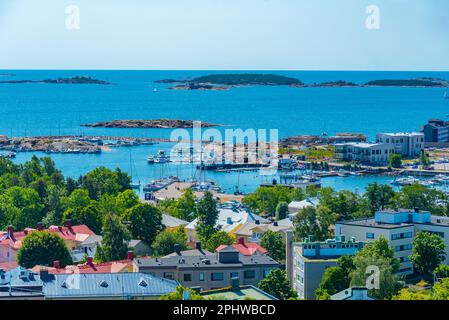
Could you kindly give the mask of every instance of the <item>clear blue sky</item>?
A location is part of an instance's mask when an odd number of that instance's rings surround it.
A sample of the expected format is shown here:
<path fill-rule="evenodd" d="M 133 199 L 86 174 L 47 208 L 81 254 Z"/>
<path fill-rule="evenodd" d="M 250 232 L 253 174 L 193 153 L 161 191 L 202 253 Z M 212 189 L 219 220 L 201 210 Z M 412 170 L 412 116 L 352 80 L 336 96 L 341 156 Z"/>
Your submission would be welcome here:
<path fill-rule="evenodd" d="M 0 0 L 0 69 L 168 69 L 325 70 L 449 70 L 449 1 L 444 0 L 201 0 L 20 0 Z M 381 30 L 368 30 L 365 26 L 366 6 L 376 4 L 380 8 Z M 72 4 L 80 7 L 80 30 L 67 30 L 65 26 L 66 16 L 65 7 Z"/>

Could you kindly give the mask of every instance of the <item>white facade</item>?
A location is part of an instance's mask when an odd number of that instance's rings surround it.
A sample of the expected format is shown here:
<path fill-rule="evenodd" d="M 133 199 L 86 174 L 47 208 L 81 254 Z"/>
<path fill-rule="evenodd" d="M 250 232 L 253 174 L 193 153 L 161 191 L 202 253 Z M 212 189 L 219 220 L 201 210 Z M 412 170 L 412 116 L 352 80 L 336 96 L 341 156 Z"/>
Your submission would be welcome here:
<path fill-rule="evenodd" d="M 389 144 L 393 145 L 394 152 L 404 157 L 414 157 L 419 156 L 424 148 L 424 133 L 419 133 L 413 132 L 411 133 L 380 133 L 376 135 L 376 139 L 377 143 L 382 143 Z"/>
<path fill-rule="evenodd" d="M 395 251 L 395 257 L 401 261 L 399 275 L 408 275 L 413 273 L 413 267 L 409 257 L 412 253 L 412 246 L 413 240 L 416 234 L 421 231 L 425 231 L 438 234 L 443 238 L 447 251 L 449 247 L 449 217 L 443 217 L 431 216 L 430 212 L 403 209 L 397 210 L 388 210 L 376 212 L 375 217 L 371 218 L 340 222 L 336 224 L 336 235 L 343 234 L 353 237 L 358 241 L 369 242 L 373 242 L 381 236 L 385 237 L 389 244 Z M 449 254 L 446 258 L 445 264 L 449 264 Z"/>
<path fill-rule="evenodd" d="M 391 144 L 379 143 L 343 143 L 339 144 L 334 144 L 334 158 L 339 160 L 350 161 L 356 161 L 365 164 L 381 165 L 385 165 L 388 161 L 389 155 L 394 152 L 394 148 Z"/>

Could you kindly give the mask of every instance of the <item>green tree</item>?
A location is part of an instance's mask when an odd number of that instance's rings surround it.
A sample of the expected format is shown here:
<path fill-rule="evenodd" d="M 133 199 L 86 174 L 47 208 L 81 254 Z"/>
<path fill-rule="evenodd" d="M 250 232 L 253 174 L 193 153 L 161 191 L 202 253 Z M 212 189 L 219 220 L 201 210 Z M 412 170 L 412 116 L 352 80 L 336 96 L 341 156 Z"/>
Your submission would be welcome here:
<path fill-rule="evenodd" d="M 128 227 L 133 239 L 139 239 L 144 241 L 151 246 L 156 236 L 159 232 L 163 230 L 162 219 L 162 215 L 159 209 L 153 205 L 140 203 L 127 210 L 122 216 L 122 220 Z"/>
<path fill-rule="evenodd" d="M 63 215 L 63 220 L 71 219 L 72 224 L 77 225 L 81 225 L 83 224 L 89 227 L 93 232 L 97 234 L 101 234 L 102 230 L 102 220 L 103 218 L 99 211 L 97 202 L 92 200 L 91 204 L 84 207 L 70 208 L 65 211 Z"/>
<path fill-rule="evenodd" d="M 286 276 L 286 271 L 279 269 L 274 269 L 270 271 L 267 277 L 260 281 L 258 287 L 262 290 L 271 295 L 281 300 L 287 300 L 291 298 L 296 298 L 297 294 L 290 286 L 289 282 Z"/>
<path fill-rule="evenodd" d="M 317 300 L 329 300 L 331 295 L 333 295 L 339 292 L 348 288 L 349 280 L 343 268 L 338 266 L 334 267 L 327 268 L 322 278 L 320 285 L 317 289 L 315 293 Z"/>
<path fill-rule="evenodd" d="M 205 192 L 203 198 L 198 202 L 197 207 L 197 221 L 196 230 L 202 242 L 207 243 L 212 234 L 216 232 L 216 225 L 218 218 L 218 211 L 216 206 L 216 202 L 211 192 Z"/>
<path fill-rule="evenodd" d="M 449 278 L 449 266 L 441 264 L 434 270 L 434 273 L 438 279 L 447 278 Z"/>
<path fill-rule="evenodd" d="M 327 238 L 331 236 L 330 226 L 334 224 L 337 221 L 338 215 L 333 213 L 327 206 L 319 205 L 316 209 L 312 207 L 308 207 L 304 208 L 297 213 L 293 220 L 294 230 L 294 234 L 296 241 L 302 241 L 306 237 L 313 236 L 315 241 L 323 241 Z"/>
<path fill-rule="evenodd" d="M 356 254 L 360 257 L 379 259 L 384 259 L 389 262 L 393 273 L 398 272 L 400 267 L 400 263 L 399 259 L 395 258 L 395 253 L 394 249 L 390 247 L 388 241 L 384 236 L 381 236 L 373 242 L 365 245 L 363 249 Z"/>
<path fill-rule="evenodd" d="M 395 193 L 392 187 L 388 185 L 384 185 L 376 183 L 371 183 L 373 184 L 369 184 L 364 195 L 368 200 L 371 211 L 373 213 L 379 210 L 383 210 L 390 202 L 393 197 L 394 197 Z"/>
<path fill-rule="evenodd" d="M 445 279 L 441 279 L 441 281 L 436 283 L 435 284 L 433 288 L 433 296 L 432 298 L 436 300 L 449 300 L 449 278 L 443 278 Z"/>
<path fill-rule="evenodd" d="M 58 225 L 62 222 L 63 218 L 63 214 L 67 207 L 67 203 L 66 190 L 62 188 L 55 185 L 49 185 L 47 192 L 47 196 L 45 199 L 45 204 L 47 213 L 43 221 L 46 226 L 54 225 Z"/>
<path fill-rule="evenodd" d="M 286 218 L 289 212 L 288 209 L 288 203 L 283 201 L 281 202 L 279 202 L 276 208 L 276 218 L 278 221 Z"/>
<path fill-rule="evenodd" d="M 175 291 L 160 297 L 160 300 L 183 300 L 184 291 L 189 291 L 191 300 L 203 300 L 203 297 L 197 293 L 193 290 L 192 289 L 181 286 L 177 286 Z"/>
<path fill-rule="evenodd" d="M 427 155 L 424 150 L 422 150 L 420 156 L 420 161 L 422 165 L 422 166 L 426 167 L 430 165 L 430 161 Z"/>
<path fill-rule="evenodd" d="M 153 254 L 157 256 L 164 256 L 174 252 L 174 248 L 175 244 L 180 245 L 182 250 L 185 250 L 187 247 L 187 237 L 182 226 L 173 230 L 167 229 L 159 233 L 156 237 L 152 244 Z"/>
<path fill-rule="evenodd" d="M 404 288 L 400 290 L 398 294 L 393 297 L 392 300 L 432 300 L 432 296 L 429 294 L 425 292 L 413 291 L 407 288 Z"/>
<path fill-rule="evenodd" d="M 36 231 L 30 233 L 23 239 L 21 248 L 17 251 L 17 260 L 18 264 L 26 268 L 31 268 L 37 265 L 51 266 L 54 261 L 60 261 L 61 266 L 63 267 L 72 263 L 72 259 L 69 251 L 63 239 L 57 235 L 46 231 Z"/>
<path fill-rule="evenodd" d="M 445 249 L 445 245 L 443 239 L 439 235 L 427 232 L 418 232 L 415 237 L 413 241 L 413 252 L 410 258 L 413 263 L 415 269 L 422 274 L 431 274 L 441 263 L 446 255 Z"/>
<path fill-rule="evenodd" d="M 260 245 L 268 251 L 268 256 L 279 262 L 285 262 L 285 247 L 286 249 L 285 236 L 280 232 L 274 232 L 269 230 L 261 237 Z"/>
<path fill-rule="evenodd" d="M 184 191 L 182 195 L 176 202 L 176 208 L 178 213 L 177 217 L 184 220 L 189 221 L 193 221 L 191 220 L 195 219 L 196 213 L 196 199 L 194 194 L 191 188 L 189 188 Z"/>
<path fill-rule="evenodd" d="M 115 195 L 120 192 L 130 189 L 130 177 L 118 170 L 113 171 L 104 167 L 99 167 L 86 174 L 82 179 L 82 187 L 88 190 L 89 194 L 92 199 L 99 200 L 104 194 Z"/>
<path fill-rule="evenodd" d="M 219 246 L 224 245 L 230 245 L 234 243 L 234 238 L 229 235 L 224 231 L 218 231 L 213 234 L 212 235 L 206 243 L 206 249 L 210 252 L 215 252 L 215 251 Z"/>
<path fill-rule="evenodd" d="M 402 164 L 402 159 L 401 155 L 392 153 L 392 154 L 389 155 L 388 159 L 388 163 L 389 167 L 396 168 L 401 168 Z"/>
<path fill-rule="evenodd" d="M 102 237 L 101 244 L 97 247 L 95 259 L 98 261 L 104 262 L 124 259 L 127 255 L 128 247 L 129 240 L 131 239 L 130 235 L 126 227 L 122 223 L 117 215 L 110 213 L 104 217 L 102 233 Z"/>

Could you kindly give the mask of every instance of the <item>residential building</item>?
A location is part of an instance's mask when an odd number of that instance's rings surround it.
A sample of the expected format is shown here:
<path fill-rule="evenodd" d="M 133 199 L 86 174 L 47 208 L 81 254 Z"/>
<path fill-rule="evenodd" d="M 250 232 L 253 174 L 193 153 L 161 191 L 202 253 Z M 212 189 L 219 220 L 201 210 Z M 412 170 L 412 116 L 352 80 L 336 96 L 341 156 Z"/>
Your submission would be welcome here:
<path fill-rule="evenodd" d="M 263 218 L 252 213 L 246 208 L 240 204 L 232 202 L 234 203 L 226 203 L 222 205 L 218 205 L 217 208 L 219 212 L 216 227 L 220 230 L 229 233 L 233 232 L 237 228 L 241 225 L 247 222 L 259 223 L 261 224 L 266 223 L 270 223 L 271 221 L 267 219 Z M 185 225 L 185 230 L 189 243 L 193 243 L 199 241 L 196 231 L 197 219 L 195 219 L 186 226 Z"/>
<path fill-rule="evenodd" d="M 424 135 L 424 142 L 427 144 L 442 144 L 449 143 L 449 122 L 438 119 L 430 119 L 427 124 L 423 125 L 422 131 Z"/>
<path fill-rule="evenodd" d="M 364 287 L 352 287 L 342 291 L 331 296 L 331 300 L 377 300 L 369 296 L 368 292 L 368 288 Z"/>
<path fill-rule="evenodd" d="M 29 270 L 22 267 L 17 267 L 9 271 L 6 271 L 0 268 L 0 300 L 6 299 L 27 300 L 39 300 L 44 299 L 43 288 L 43 284 L 38 275 Z"/>
<path fill-rule="evenodd" d="M 161 258 L 140 258 L 134 259 L 134 270 L 138 272 L 142 272 L 151 274 L 160 277 L 179 281 L 183 286 L 201 288 L 201 290 L 208 290 L 222 288 L 230 286 L 232 278 L 239 278 L 242 285 L 250 285 L 257 286 L 260 281 L 267 276 L 272 269 L 278 268 L 279 264 L 271 258 L 265 255 L 259 255 L 245 256 L 232 246 L 222 249 L 216 253 L 208 253 L 200 254 L 196 251 L 192 254 L 188 252 L 182 252 L 179 246 L 175 246 L 175 253 Z"/>
<path fill-rule="evenodd" d="M 247 244 L 244 239 L 245 238 L 238 238 L 237 243 L 231 245 L 237 250 L 238 250 L 240 254 L 247 256 L 260 255 L 265 255 L 269 252 L 267 250 L 258 244 L 249 242 Z M 229 247 L 226 245 L 222 245 L 215 249 L 217 250 L 214 251 L 218 252 Z"/>
<path fill-rule="evenodd" d="M 411 133 L 380 133 L 376 135 L 376 142 L 379 143 L 391 144 L 394 148 L 394 153 L 399 154 L 405 158 L 411 158 L 419 156 L 424 149 L 424 133 L 419 133 L 413 132 Z"/>
<path fill-rule="evenodd" d="M 246 223 L 242 224 L 232 231 L 230 235 L 238 239 L 242 238 L 245 243 L 259 243 L 264 234 L 269 231 L 276 232 L 282 232 L 284 233 L 293 229 L 293 225 L 290 219 L 287 218 L 280 221 L 276 221 L 272 223 L 267 223 L 263 224 L 251 222 L 247 221 Z"/>
<path fill-rule="evenodd" d="M 305 208 L 310 207 L 315 208 L 318 206 L 319 202 L 319 196 L 315 197 L 313 197 L 307 196 L 305 200 L 299 201 L 293 201 L 288 204 L 288 208 L 289 214 L 290 217 L 294 217 L 298 212 Z"/>
<path fill-rule="evenodd" d="M 352 162 L 354 161 L 362 164 L 377 165 L 384 165 L 388 163 L 388 159 L 390 154 L 394 153 L 394 148 L 391 144 L 379 143 L 343 143 L 339 144 L 334 144 L 334 157 L 336 160 L 340 160 Z"/>
<path fill-rule="evenodd" d="M 249 285 L 239 285 L 239 278 L 235 278 L 231 280 L 232 284 L 230 287 L 212 290 L 205 291 L 201 292 L 201 296 L 207 300 L 262 300 L 260 301 L 269 300 L 278 300 L 277 298 L 267 293 L 255 286 Z"/>
<path fill-rule="evenodd" d="M 346 239 L 345 236 L 339 236 L 334 239 L 323 242 L 315 242 L 310 238 L 305 238 L 303 243 L 292 243 L 287 250 L 291 250 L 291 254 L 287 251 L 287 273 L 291 272 L 291 280 L 293 289 L 298 293 L 299 298 L 310 300 L 315 299 L 315 291 L 319 286 L 326 269 L 337 265 L 337 259 L 344 255 L 354 255 L 363 248 L 364 242 L 356 242 L 355 238 Z"/>
<path fill-rule="evenodd" d="M 43 291 L 45 299 L 52 300 L 80 299 L 87 300 L 104 300 L 108 299 L 127 300 L 157 300 L 162 296 L 175 291 L 178 284 L 176 281 L 156 277 L 148 274 L 140 273 L 107 273 L 73 274 L 50 274 L 46 270 L 42 270 L 39 275 L 43 285 Z"/>
<path fill-rule="evenodd" d="M 42 223 L 38 224 L 37 229 L 27 228 L 22 231 L 14 231 L 12 226 L 7 226 L 7 231 L 2 233 L 2 240 L 0 240 L 0 263 L 5 262 L 14 261 L 16 260 L 17 250 L 22 246 L 22 240 L 29 234 L 33 232 L 46 231 L 57 235 L 62 238 L 69 249 L 72 253 L 72 257 L 75 261 L 79 256 L 80 252 L 86 251 L 84 246 L 83 248 L 83 242 L 95 233 L 85 225 L 72 225 L 70 220 L 66 220 L 65 226 L 51 226 L 47 229 L 44 229 Z"/>
<path fill-rule="evenodd" d="M 167 229 L 172 230 L 179 227 L 184 227 L 189 224 L 189 222 L 172 216 L 167 214 L 162 214 L 162 223 Z"/>
<path fill-rule="evenodd" d="M 412 245 L 415 235 L 420 231 L 424 231 L 437 234 L 442 237 L 447 248 L 449 248 L 449 217 L 432 216 L 429 211 L 420 211 L 416 209 L 399 209 L 395 210 L 384 210 L 376 212 L 374 218 L 366 218 L 348 221 L 341 221 L 336 224 L 336 235 L 340 235 L 344 234 L 353 237 L 358 241 L 365 242 L 372 242 L 382 236 L 385 237 L 389 244 L 395 251 L 395 257 L 400 260 L 400 269 L 398 274 L 403 275 L 408 275 L 413 273 L 413 267 L 409 257 L 412 253 Z M 449 265 L 449 254 L 446 258 L 445 263 Z"/>

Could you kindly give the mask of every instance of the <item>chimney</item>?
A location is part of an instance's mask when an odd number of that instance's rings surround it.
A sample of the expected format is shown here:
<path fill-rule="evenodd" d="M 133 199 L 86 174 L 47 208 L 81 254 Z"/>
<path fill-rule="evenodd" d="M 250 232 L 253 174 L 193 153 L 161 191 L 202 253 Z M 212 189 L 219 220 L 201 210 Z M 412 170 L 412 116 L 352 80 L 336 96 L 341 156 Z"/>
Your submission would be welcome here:
<path fill-rule="evenodd" d="M 255 220 L 255 224 L 258 225 L 260 224 L 260 221 L 259 220 Z"/>
<path fill-rule="evenodd" d="M 278 227 L 278 222 L 276 221 L 274 221 L 273 226 Z"/>
<path fill-rule="evenodd" d="M 89 256 L 88 256 L 86 260 L 86 264 L 92 266 L 93 264 L 93 257 Z"/>
<path fill-rule="evenodd" d="M 37 230 L 42 231 L 43 229 L 43 223 L 42 222 L 38 222 L 37 226 Z"/>
<path fill-rule="evenodd" d="M 7 231 L 9 235 L 12 235 L 14 231 L 14 229 L 12 225 L 8 225 L 7 227 Z"/>
<path fill-rule="evenodd" d="M 127 254 L 127 259 L 129 260 L 133 260 L 134 259 L 134 255 L 133 251 L 128 251 Z"/>
<path fill-rule="evenodd" d="M 179 244 L 175 244 L 174 247 L 174 251 L 177 255 L 181 255 L 181 246 Z"/>
<path fill-rule="evenodd" d="M 60 269 L 61 267 L 60 262 L 59 260 L 55 260 L 54 262 L 53 260 L 53 267 L 57 269 Z"/>
<path fill-rule="evenodd" d="M 39 272 L 39 274 L 41 281 L 46 281 L 46 280 L 48 277 L 49 272 L 48 271 L 46 268 L 42 268 Z"/>
<path fill-rule="evenodd" d="M 72 226 L 71 219 L 66 219 L 64 224 L 67 228 L 71 228 Z"/>
<path fill-rule="evenodd" d="M 245 246 L 245 242 L 243 237 L 239 237 L 241 238 L 238 238 L 238 244 Z"/>
<path fill-rule="evenodd" d="M 201 243 L 202 242 L 197 241 L 196 244 L 196 249 L 198 250 L 202 250 Z"/>

